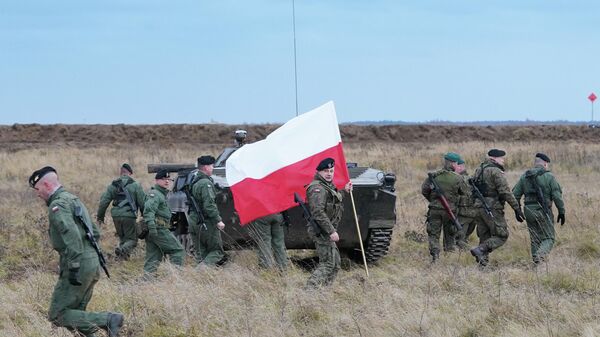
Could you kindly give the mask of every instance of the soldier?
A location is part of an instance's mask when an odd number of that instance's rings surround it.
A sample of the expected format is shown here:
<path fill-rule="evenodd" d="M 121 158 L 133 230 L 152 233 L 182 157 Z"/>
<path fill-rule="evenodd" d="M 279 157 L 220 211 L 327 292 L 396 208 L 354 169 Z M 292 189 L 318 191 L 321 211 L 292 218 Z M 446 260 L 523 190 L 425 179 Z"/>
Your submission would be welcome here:
<path fill-rule="evenodd" d="M 192 207 L 190 213 L 190 230 L 192 237 L 197 261 L 200 268 L 219 265 L 223 263 L 225 259 L 225 255 L 221 237 L 221 232 L 225 227 L 216 204 L 216 189 L 212 178 L 213 166 L 215 162 L 215 158 L 211 156 L 202 156 L 197 159 L 198 172 L 192 183 L 191 191 L 191 195 L 199 209 L 200 215 Z"/>
<path fill-rule="evenodd" d="M 320 162 L 316 169 L 316 173 L 313 180 L 307 187 L 307 191 L 308 207 L 315 221 L 319 227 L 320 233 L 315 233 L 315 230 L 310 225 L 308 229 L 309 234 L 313 239 L 319 259 L 319 264 L 313 272 L 307 282 L 307 288 L 314 288 L 332 283 L 340 267 L 341 259 L 336 243 L 340 239 L 336 229 L 341 220 L 343 211 L 343 195 L 337 189 L 333 183 L 335 161 L 331 158 L 326 158 Z M 348 182 L 345 187 L 346 192 L 350 192 L 352 188 L 352 183 Z"/>
<path fill-rule="evenodd" d="M 155 185 L 147 192 L 143 215 L 148 232 L 144 235 L 146 242 L 146 255 L 144 267 L 145 278 L 152 277 L 155 273 L 159 264 L 165 255 L 169 255 L 172 263 L 178 266 L 182 266 L 185 252 L 182 246 L 169 229 L 170 224 L 171 212 L 167 202 L 166 197 L 172 181 L 168 171 L 164 170 L 159 170 L 155 176 Z"/>
<path fill-rule="evenodd" d="M 94 287 L 100 276 L 99 257 L 92 244 L 86 237 L 86 228 L 90 228 L 95 240 L 99 240 L 100 234 L 98 227 L 92 221 L 86 208 L 78 198 L 64 189 L 59 181 L 56 170 L 49 166 L 33 172 L 29 179 L 29 185 L 36 190 L 37 196 L 44 200 L 48 206 L 49 224 L 49 234 L 52 247 L 60 254 L 60 276 L 55 286 L 50 305 L 48 317 L 53 324 L 66 328 L 73 332 L 87 336 L 94 336 L 94 332 L 100 328 L 106 330 L 109 336 L 118 336 L 125 317 L 120 313 L 102 312 L 85 312 L 87 305 L 91 299 Z"/>
<path fill-rule="evenodd" d="M 429 245 L 429 251 L 431 256 L 432 262 L 436 262 L 439 258 L 440 248 L 439 239 L 443 230 L 444 251 L 453 251 L 455 248 L 455 238 L 457 234 L 457 229 L 454 224 L 450 215 L 441 202 L 440 197 L 432 188 L 432 183 L 429 177 L 423 183 L 421 189 L 422 194 L 429 202 L 429 207 L 427 223 L 427 229 Z M 467 194 L 467 187 L 462 177 L 456 173 L 459 161 L 464 162 L 459 154 L 451 152 L 444 154 L 444 165 L 442 169 L 432 173 L 431 177 L 442 190 L 452 212 L 456 217 L 459 199 Z"/>
<path fill-rule="evenodd" d="M 465 167 L 465 161 L 459 160 L 456 169 L 456 173 L 460 174 L 467 186 L 467 194 L 459 196 L 458 209 L 458 217 L 459 221 L 463 227 L 461 231 L 458 232 L 456 239 L 457 244 L 460 249 L 467 250 L 469 249 L 468 243 L 468 239 L 475 230 L 476 226 L 474 219 L 476 215 L 477 211 L 474 207 L 474 201 L 468 181 L 469 179 L 468 173 Z"/>
<path fill-rule="evenodd" d="M 565 224 L 565 209 L 562 194 L 561 187 L 556 179 L 548 169 L 550 158 L 546 155 L 542 153 L 536 153 L 534 161 L 534 167 L 523 174 L 513 189 L 513 193 L 518 203 L 524 194 L 524 211 L 528 229 L 530 236 L 532 258 L 534 263 L 538 264 L 546 259 L 546 256 L 550 253 L 555 241 L 555 231 L 553 221 L 553 216 L 551 207 L 553 201 L 558 211 L 557 223 L 560 222 L 561 226 Z"/>
<path fill-rule="evenodd" d="M 130 254 L 137 245 L 136 221 L 138 209 L 142 215 L 145 198 L 145 194 L 140 184 L 131 177 L 133 170 L 129 164 L 125 163 L 120 168 L 120 177 L 114 180 L 107 188 L 101 197 L 97 213 L 97 221 L 103 224 L 107 208 L 112 200 L 112 205 L 111 214 L 116 232 L 119 238 L 119 243 L 115 250 L 115 255 L 121 259 L 127 260 Z"/>
<path fill-rule="evenodd" d="M 284 225 L 284 216 L 281 212 L 262 217 L 252 222 L 249 230 L 258 247 L 257 252 L 259 266 L 263 268 L 272 268 L 276 264 L 280 271 L 284 271 L 287 269 L 288 259 L 285 245 L 283 225 Z"/>
<path fill-rule="evenodd" d="M 508 239 L 509 233 L 506 221 L 504 217 L 504 205 L 506 201 L 514 209 L 516 219 L 519 223 L 524 221 L 524 216 L 519 204 L 512 193 L 504 174 L 504 164 L 506 152 L 498 149 L 493 149 L 488 152 L 488 157 L 475 172 L 473 178 L 474 184 L 481 193 L 487 205 L 490 209 L 491 214 L 488 213 L 482 200 L 477 198 L 474 205 L 477 209 L 477 213 L 475 219 L 477 226 L 477 234 L 479 238 L 479 245 L 471 249 L 471 254 L 475 257 L 477 262 L 482 266 L 486 266 L 489 261 L 488 259 L 489 253 L 503 245 Z"/>

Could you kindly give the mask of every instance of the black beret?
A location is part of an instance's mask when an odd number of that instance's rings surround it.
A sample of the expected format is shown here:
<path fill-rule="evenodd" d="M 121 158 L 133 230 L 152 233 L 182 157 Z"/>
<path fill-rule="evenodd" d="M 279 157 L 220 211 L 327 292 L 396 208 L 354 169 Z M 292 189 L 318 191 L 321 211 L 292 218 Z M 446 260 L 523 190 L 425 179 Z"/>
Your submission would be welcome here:
<path fill-rule="evenodd" d="M 57 172 L 53 167 L 49 166 L 45 166 L 45 167 L 33 172 L 29 179 L 29 185 L 33 188 L 42 177 L 51 172 L 57 173 Z"/>
<path fill-rule="evenodd" d="M 538 158 L 539 158 L 548 163 L 550 163 L 551 160 L 550 159 L 546 154 L 542 153 L 536 153 L 535 157 Z"/>
<path fill-rule="evenodd" d="M 170 178 L 170 176 L 169 171 L 165 170 L 166 169 L 162 169 L 158 171 L 155 176 L 155 179 L 159 179 Z"/>
<path fill-rule="evenodd" d="M 202 156 L 198 158 L 197 159 L 198 166 L 203 165 L 209 165 L 214 164 L 216 160 L 215 159 L 213 156 L 209 156 Z"/>
<path fill-rule="evenodd" d="M 132 174 L 133 172 L 132 168 L 128 163 L 124 163 L 122 166 L 122 168 L 126 169 L 128 171 Z"/>
<path fill-rule="evenodd" d="M 498 149 L 492 149 L 486 154 L 491 157 L 502 157 L 506 155 L 506 152 L 502 150 Z"/>
<path fill-rule="evenodd" d="M 319 171 L 332 168 L 334 167 L 335 163 L 334 159 L 330 158 L 325 158 L 327 159 L 323 159 L 316 168 L 317 171 Z"/>

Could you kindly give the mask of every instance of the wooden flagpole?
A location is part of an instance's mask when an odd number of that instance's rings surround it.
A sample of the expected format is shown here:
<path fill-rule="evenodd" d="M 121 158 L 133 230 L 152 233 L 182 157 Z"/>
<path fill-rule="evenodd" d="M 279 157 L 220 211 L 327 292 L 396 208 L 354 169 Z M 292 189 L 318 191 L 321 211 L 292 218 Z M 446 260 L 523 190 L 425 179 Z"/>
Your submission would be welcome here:
<path fill-rule="evenodd" d="M 365 255 L 364 250 L 361 233 L 360 234 L 360 229 L 357 215 L 356 211 L 355 202 L 353 196 L 352 190 L 350 190 L 350 195 L 352 203 L 354 217 L 356 225 L 357 232 L 359 239 L 360 247 L 364 265 L 366 276 L 369 277 L 369 273 Z"/>

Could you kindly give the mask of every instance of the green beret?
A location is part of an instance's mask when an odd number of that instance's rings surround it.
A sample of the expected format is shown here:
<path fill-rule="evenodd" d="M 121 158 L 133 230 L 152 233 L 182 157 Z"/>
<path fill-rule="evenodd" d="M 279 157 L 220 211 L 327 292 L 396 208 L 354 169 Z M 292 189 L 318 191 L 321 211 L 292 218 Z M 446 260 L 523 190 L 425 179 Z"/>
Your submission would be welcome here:
<path fill-rule="evenodd" d="M 464 163 L 464 161 L 460 156 L 458 153 L 453 152 L 449 152 L 444 155 L 444 159 L 449 161 L 458 163 L 459 164 Z"/>

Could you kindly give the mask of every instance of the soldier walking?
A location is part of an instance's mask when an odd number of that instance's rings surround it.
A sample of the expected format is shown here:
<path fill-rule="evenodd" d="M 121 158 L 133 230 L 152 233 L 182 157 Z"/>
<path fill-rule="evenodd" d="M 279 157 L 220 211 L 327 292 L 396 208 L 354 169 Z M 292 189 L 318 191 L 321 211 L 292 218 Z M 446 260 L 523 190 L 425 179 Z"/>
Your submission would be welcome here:
<path fill-rule="evenodd" d="M 469 250 L 468 240 L 471 235 L 476 229 L 475 217 L 477 213 L 477 210 L 474 206 L 474 201 L 469 184 L 469 177 L 466 169 L 464 160 L 461 160 L 457 162 L 456 172 L 462 177 L 467 187 L 467 194 L 459 196 L 458 209 L 458 219 L 462 226 L 462 230 L 458 232 L 456 239 L 457 244 L 461 250 Z"/>
<path fill-rule="evenodd" d="M 249 232 L 257 244 L 258 265 L 263 268 L 272 268 L 276 265 L 280 271 L 286 271 L 288 263 L 288 258 L 285 245 L 284 232 L 284 217 L 282 213 L 276 213 L 259 218 L 250 224 Z"/>
<path fill-rule="evenodd" d="M 198 172 L 192 183 L 191 192 L 191 196 L 198 208 L 198 213 L 192 206 L 190 213 L 190 232 L 192 236 L 197 262 L 200 268 L 219 265 L 223 263 L 225 259 L 225 255 L 221 236 L 221 232 L 225 227 L 216 204 L 216 189 L 213 180 L 211 176 L 214 168 L 215 158 L 211 156 L 202 156 L 197 159 Z"/>
<path fill-rule="evenodd" d="M 86 228 L 92 233 L 95 241 L 99 240 L 100 232 L 97 226 L 92 221 L 86 208 L 78 198 L 64 189 L 58 179 L 57 171 L 49 165 L 34 172 L 29 179 L 29 185 L 36 190 L 37 196 L 44 200 L 48 206 L 49 226 L 48 231 L 52 247 L 60 254 L 60 274 L 52 295 L 48 316 L 50 321 L 57 326 L 64 327 L 76 333 L 91 337 L 100 328 L 106 330 L 110 337 L 118 336 L 125 317 L 121 313 L 101 312 L 89 312 L 85 311 L 88 304 L 91 299 L 94 287 L 100 276 L 99 255 L 94 248 L 91 241 L 86 236 Z"/>
<path fill-rule="evenodd" d="M 145 201 L 145 194 L 140 184 L 132 178 L 133 170 L 129 164 L 125 163 L 120 168 L 120 177 L 114 180 L 107 188 L 101 197 L 97 213 L 97 221 L 103 224 L 105 217 L 105 213 L 110 203 L 112 202 L 111 214 L 116 232 L 119 238 L 119 243 L 115 250 L 115 255 L 121 259 L 127 260 L 133 250 L 137 245 L 136 221 L 138 210 L 142 215 Z"/>
<path fill-rule="evenodd" d="M 341 220 L 343 211 L 343 195 L 337 189 L 333 183 L 335 161 L 331 158 L 326 158 L 320 162 L 316 169 L 316 173 L 312 181 L 306 188 L 308 207 L 313 217 L 319 228 L 319 233 L 316 233 L 314 228 L 308 226 L 308 231 L 314 242 L 319 259 L 318 265 L 311 275 L 307 282 L 307 288 L 316 288 L 320 286 L 331 285 L 340 268 L 341 260 L 340 255 L 336 243 L 339 239 L 337 228 Z M 352 188 L 352 183 L 348 182 L 345 187 L 345 191 L 350 192 Z"/>
<path fill-rule="evenodd" d="M 145 278 L 153 276 L 165 255 L 169 255 L 171 263 L 182 267 L 185 254 L 185 252 L 181 244 L 169 230 L 171 213 L 166 197 L 172 181 L 168 171 L 164 170 L 159 170 L 155 176 L 155 185 L 147 192 L 144 208 L 144 221 L 147 227 L 148 232 L 144 235 L 146 242 L 146 254 L 144 268 Z"/>
<path fill-rule="evenodd" d="M 506 221 L 504 217 L 504 205 L 506 201 L 514 209 L 516 219 L 519 223 L 524 221 L 524 216 L 519 204 L 512 193 L 504 174 L 504 164 L 506 152 L 498 149 L 493 149 L 488 152 L 488 157 L 475 172 L 473 178 L 474 183 L 484 200 L 477 198 L 474 205 L 477 209 L 477 214 L 475 218 L 479 240 L 479 245 L 471 249 L 471 254 L 475 257 L 477 262 L 482 266 L 486 266 L 489 261 L 489 253 L 503 245 L 508 239 L 509 233 Z M 489 214 L 486 208 L 486 204 L 489 208 Z"/>
<path fill-rule="evenodd" d="M 556 179 L 549 169 L 550 158 L 546 155 L 542 153 L 536 153 L 534 161 L 534 167 L 523 174 L 512 190 L 517 201 L 520 202 L 521 197 L 524 196 L 524 209 L 525 217 L 530 237 L 532 259 L 535 264 L 545 261 L 547 256 L 553 247 L 555 240 L 555 232 L 553 219 L 552 206 L 553 201 L 558 211 L 557 222 L 564 226 L 565 220 L 565 210 L 561 187 Z"/>
<path fill-rule="evenodd" d="M 429 245 L 429 250 L 431 257 L 433 263 L 439 259 L 440 247 L 439 241 L 441 232 L 443 236 L 444 251 L 454 251 L 456 243 L 455 240 L 458 230 L 451 217 L 448 210 L 446 210 L 443 204 L 442 197 L 447 201 L 451 212 L 455 215 L 457 214 L 459 199 L 467 194 L 467 186 L 461 176 L 455 172 L 460 162 L 464 162 L 458 153 L 450 152 L 444 155 L 444 165 L 442 169 L 431 173 L 427 179 L 423 182 L 421 189 L 421 193 L 429 202 L 429 206 L 427 222 L 427 230 Z M 436 191 L 431 187 L 436 183 L 442 191 Z M 443 192 L 443 195 L 438 194 Z M 436 181 L 432 182 L 431 179 Z"/>

